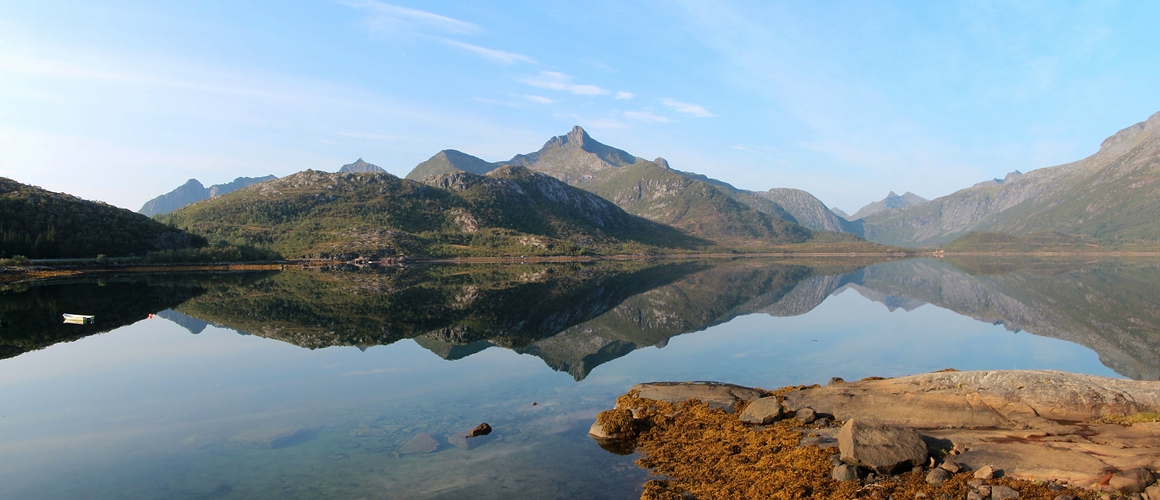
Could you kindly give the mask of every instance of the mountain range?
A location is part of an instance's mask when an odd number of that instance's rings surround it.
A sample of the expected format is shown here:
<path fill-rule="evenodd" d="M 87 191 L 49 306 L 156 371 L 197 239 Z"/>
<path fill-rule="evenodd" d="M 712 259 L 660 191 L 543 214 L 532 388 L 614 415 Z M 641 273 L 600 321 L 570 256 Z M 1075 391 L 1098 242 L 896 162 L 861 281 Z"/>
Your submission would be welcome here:
<path fill-rule="evenodd" d="M 204 187 L 198 180 L 192 179 L 170 192 L 159 196 L 145 203 L 137 212 L 149 216 L 165 214 L 199 201 L 226 194 L 256 183 L 268 181 L 277 178 L 271 174 L 263 177 L 239 177 L 229 183 L 212 185 L 208 188 Z"/>
<path fill-rule="evenodd" d="M 429 176 L 418 182 L 383 173 L 329 173 L 309 170 L 252 186 L 189 206 L 164 216 L 159 220 L 214 239 L 270 248 L 287 257 L 309 257 L 378 258 L 394 256 L 460 256 L 510 254 L 541 255 L 580 255 L 596 253 L 637 253 L 666 249 L 694 249 L 712 243 L 630 214 L 594 194 L 567 185 L 551 177 L 516 166 L 507 166 L 479 175 L 461 171 Z"/>
<path fill-rule="evenodd" d="M 767 251 L 781 245 L 867 242 L 898 247 L 943 247 L 959 251 L 1060 249 L 1153 248 L 1160 240 L 1160 153 L 1160 112 L 1105 139 L 1097 153 L 1078 162 L 1021 173 L 1016 171 L 933 200 L 894 192 L 846 217 L 807 192 L 786 188 L 750 192 L 706 176 L 673 168 L 664 158 L 648 160 L 596 141 L 580 126 L 548 140 L 538 151 L 517 155 L 506 161 L 490 162 L 456 150 L 444 150 L 416 166 L 403 180 L 361 159 L 343 166 L 336 175 L 306 170 L 284 184 L 274 177 L 246 178 L 207 188 L 194 180 L 145 204 L 140 212 L 154 214 L 195 234 L 278 249 L 288 256 L 321 255 L 409 255 L 424 251 L 446 256 L 509 251 L 559 255 L 589 251 L 681 249 Z M 649 226 L 629 215 L 653 222 Z"/>
<path fill-rule="evenodd" d="M 913 247 L 943 245 L 970 232 L 994 232 L 1019 237 L 1055 232 L 1079 241 L 1087 241 L 1109 246 L 1160 243 L 1160 112 L 1147 120 L 1123 129 L 1104 140 L 1096 153 L 1077 162 L 1020 173 L 1016 171 L 1000 180 L 988 181 L 924 203 L 870 215 L 862 219 L 866 238 L 877 243 Z"/>

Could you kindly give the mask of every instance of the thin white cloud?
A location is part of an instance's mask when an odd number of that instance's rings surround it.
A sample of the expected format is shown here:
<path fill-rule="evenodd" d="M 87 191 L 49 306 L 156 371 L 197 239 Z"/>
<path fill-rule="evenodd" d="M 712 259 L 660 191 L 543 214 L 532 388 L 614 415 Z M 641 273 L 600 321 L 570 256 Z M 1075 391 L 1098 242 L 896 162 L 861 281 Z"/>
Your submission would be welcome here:
<path fill-rule="evenodd" d="M 458 34 L 471 34 L 483 31 L 478 25 L 425 11 L 398 6 L 372 0 L 347 0 L 342 3 L 348 6 L 364 10 L 368 12 L 367 24 L 373 31 L 391 34 L 420 31 L 429 31 L 433 30 L 441 33 Z"/>
<path fill-rule="evenodd" d="M 615 99 L 626 100 L 632 99 L 636 96 L 633 93 L 625 91 L 618 91 L 614 97 Z"/>
<path fill-rule="evenodd" d="M 537 76 L 525 78 L 523 82 L 532 86 L 552 90 L 566 91 L 578 95 L 590 96 L 599 95 L 608 95 L 610 91 L 595 85 L 581 84 L 572 83 L 572 76 L 561 73 L 550 71 L 543 71 Z"/>
<path fill-rule="evenodd" d="M 651 123 L 671 123 L 673 120 L 667 117 L 656 115 L 648 112 L 640 111 L 627 111 L 623 113 L 626 118 Z"/>
<path fill-rule="evenodd" d="M 738 145 L 733 146 L 733 149 L 752 153 L 756 152 L 748 148 L 743 145 L 738 144 Z"/>
<path fill-rule="evenodd" d="M 542 104 L 550 104 L 554 102 L 552 99 L 545 97 L 537 95 L 524 95 L 525 98 L 531 101 Z"/>
<path fill-rule="evenodd" d="M 661 103 L 677 112 L 691 116 L 703 118 L 715 116 L 703 107 L 695 104 L 687 103 L 682 102 L 667 98 L 662 99 Z"/>
<path fill-rule="evenodd" d="M 527 64 L 536 64 L 536 61 L 531 57 L 521 54 L 491 49 L 448 39 L 443 39 L 444 43 L 463 49 L 490 60 L 506 64 L 526 63 Z"/>

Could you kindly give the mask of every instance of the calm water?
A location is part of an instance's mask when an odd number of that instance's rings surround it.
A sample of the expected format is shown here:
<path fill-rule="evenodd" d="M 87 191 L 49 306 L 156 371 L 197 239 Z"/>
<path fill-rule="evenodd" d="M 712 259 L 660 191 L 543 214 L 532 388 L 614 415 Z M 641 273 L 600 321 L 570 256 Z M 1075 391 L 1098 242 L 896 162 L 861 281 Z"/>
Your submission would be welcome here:
<path fill-rule="evenodd" d="M 940 369 L 1052 369 L 1138 379 L 1160 379 L 1160 265 L 1154 261 L 952 261 L 914 259 L 890 262 L 758 260 L 546 265 L 434 266 L 406 268 L 176 276 L 160 275 L 49 282 L 0 290 L 0 498 L 634 498 L 648 475 L 633 464 L 634 457 L 609 454 L 585 436 L 595 415 L 636 382 L 659 380 L 715 380 L 765 387 L 824 382 L 830 377 L 896 376 Z M 496 430 L 470 449 L 456 448 L 445 437 L 487 421 Z M 434 453 L 407 454 L 403 444 L 421 432 L 441 443 Z M 60 325 L 62 312 L 96 314 L 96 325 Z"/>

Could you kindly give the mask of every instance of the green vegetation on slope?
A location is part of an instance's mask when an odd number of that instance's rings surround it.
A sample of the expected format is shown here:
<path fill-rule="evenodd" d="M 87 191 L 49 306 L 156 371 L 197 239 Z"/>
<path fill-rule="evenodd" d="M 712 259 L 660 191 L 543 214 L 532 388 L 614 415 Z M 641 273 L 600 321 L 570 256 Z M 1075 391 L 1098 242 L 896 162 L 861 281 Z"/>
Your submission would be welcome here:
<path fill-rule="evenodd" d="M 1006 252 L 1010 253 L 1100 251 L 1101 247 L 1089 238 L 1084 238 L 1053 231 L 1019 236 L 995 232 L 970 232 L 958 238 L 941 248 L 946 251 L 953 252 Z"/>
<path fill-rule="evenodd" d="M 671 225 L 687 232 L 725 244 L 748 243 L 768 243 L 777 244 L 806 242 L 811 236 L 811 232 L 800 225 L 757 210 L 729 196 L 710 183 L 685 176 L 652 162 L 642 161 L 632 165 L 603 171 L 592 179 L 576 185 L 612 201 L 629 212 L 657 222 Z"/>
<path fill-rule="evenodd" d="M 91 258 L 103 254 L 110 256 L 143 255 L 151 251 L 176 250 L 205 245 L 206 240 L 136 213 L 103 203 L 83 200 L 72 196 L 22 184 L 7 178 L 0 178 L 0 258 L 21 255 L 31 258 Z"/>
<path fill-rule="evenodd" d="M 288 257 L 389 256 L 567 255 L 655 252 L 659 249 L 690 249 L 708 244 L 674 229 L 630 215 L 596 196 L 520 167 L 505 167 L 481 176 L 461 172 L 428 178 L 428 185 L 383 174 L 332 174 L 310 170 L 192 205 L 160 219 L 182 228 L 215 239 L 274 250 Z"/>

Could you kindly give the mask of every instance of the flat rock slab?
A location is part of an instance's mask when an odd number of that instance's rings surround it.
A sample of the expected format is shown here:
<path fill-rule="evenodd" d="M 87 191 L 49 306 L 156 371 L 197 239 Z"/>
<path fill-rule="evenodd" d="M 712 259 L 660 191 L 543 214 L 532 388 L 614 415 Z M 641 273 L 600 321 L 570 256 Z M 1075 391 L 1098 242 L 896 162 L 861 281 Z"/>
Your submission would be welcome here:
<path fill-rule="evenodd" d="M 312 439 L 317 433 L 317 429 L 303 426 L 282 426 L 256 429 L 231 437 L 228 442 L 249 448 L 260 449 L 272 449 L 292 446 Z"/>
<path fill-rule="evenodd" d="M 915 375 L 893 379 L 865 381 L 808 389 L 787 394 L 784 403 L 787 410 L 794 411 L 808 407 L 844 420 L 856 416 L 917 428 L 975 427 L 1024 428 L 1044 428 L 1056 421 L 1088 421 L 1107 415 L 1126 415 L 1146 411 L 1160 411 L 1160 382 L 1123 380 L 1054 371 L 1009 370 L 998 371 L 944 372 Z"/>
<path fill-rule="evenodd" d="M 419 433 L 406 442 L 399 450 L 399 454 L 417 454 L 430 453 L 436 451 L 439 447 L 439 442 L 433 438 L 429 433 Z"/>
<path fill-rule="evenodd" d="M 753 402 L 763 397 L 764 393 L 760 390 L 731 384 L 708 382 L 653 382 L 634 385 L 631 390 L 638 391 L 638 397 L 672 403 L 676 403 L 690 399 L 700 401 L 712 408 L 721 409 L 729 413 L 734 412 L 736 403 L 741 400 Z"/>
<path fill-rule="evenodd" d="M 855 382 L 834 386 L 808 389 L 787 394 L 783 405 L 792 412 L 809 407 L 841 419 L 862 418 L 916 429 L 923 435 L 949 443 L 962 452 L 954 461 L 975 470 L 990 464 L 1009 477 L 1031 480 L 1063 480 L 1086 488 L 1101 480 L 1107 470 L 1126 470 L 1141 466 L 1160 471 L 1160 423 L 1140 423 L 1130 427 L 1096 422 L 1101 416 L 1160 411 L 1160 382 L 1123 380 L 1052 371 L 977 371 L 932 373 L 892 379 Z"/>
<path fill-rule="evenodd" d="M 913 430 L 859 419 L 849 419 L 838 433 L 838 441 L 842 462 L 871 469 L 879 473 L 889 474 L 902 469 L 908 469 L 924 464 L 927 459 L 927 447 L 921 436 Z"/>

